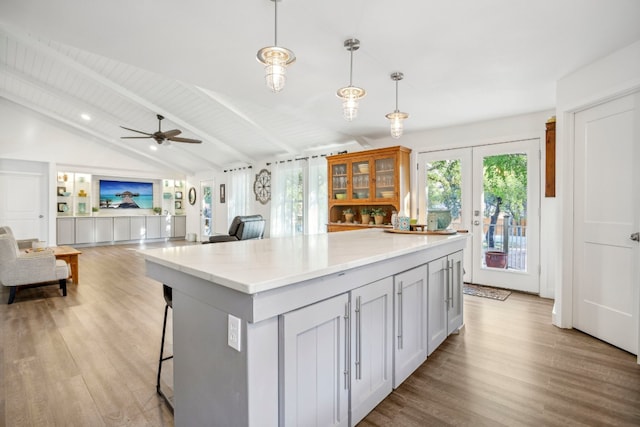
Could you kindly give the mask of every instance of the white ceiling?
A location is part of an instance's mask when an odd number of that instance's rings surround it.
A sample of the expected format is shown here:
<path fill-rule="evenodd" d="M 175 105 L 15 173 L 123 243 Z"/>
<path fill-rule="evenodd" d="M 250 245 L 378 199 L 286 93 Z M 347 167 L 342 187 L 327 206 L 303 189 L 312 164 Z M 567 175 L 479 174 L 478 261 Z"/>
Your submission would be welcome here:
<path fill-rule="evenodd" d="M 308 153 L 316 150 L 337 151 L 389 137 L 385 114 L 395 110 L 395 85 L 388 75 L 396 70 L 406 74 L 399 84 L 399 109 L 410 114 L 405 126 L 405 133 L 554 108 L 556 80 L 640 38 L 640 0 L 439 0 L 284 0 L 278 4 L 278 44 L 294 51 L 298 60 L 288 70 L 287 86 L 281 93 L 273 94 L 265 87 L 262 68 L 255 58 L 257 50 L 274 42 L 274 2 L 267 0 L 218 1 L 214 0 L 116 0 L 97 2 L 82 0 L 1 0 L 0 5 L 0 95 L 87 135 L 88 143 L 107 144 L 115 150 L 188 173 L 257 162 L 264 159 Z M 344 40 L 353 36 L 361 40 L 361 48 L 354 53 L 353 84 L 367 89 L 357 120 L 345 122 L 335 91 L 349 83 L 349 54 L 343 47 Z M 203 145 L 173 144 L 151 151 L 152 140 L 123 140 L 119 137 L 133 135 L 119 125 L 151 132 L 157 129 L 156 113 L 164 114 L 163 130 L 181 129 L 184 137 L 202 139 Z M 93 116 L 88 123 L 79 117 L 83 111 Z"/>

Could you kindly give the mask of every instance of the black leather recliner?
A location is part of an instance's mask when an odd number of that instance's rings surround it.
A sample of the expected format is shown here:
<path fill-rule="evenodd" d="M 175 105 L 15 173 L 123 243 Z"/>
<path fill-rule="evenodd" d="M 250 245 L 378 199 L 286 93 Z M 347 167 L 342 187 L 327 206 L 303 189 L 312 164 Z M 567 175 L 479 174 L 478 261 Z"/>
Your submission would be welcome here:
<path fill-rule="evenodd" d="M 265 219 L 260 215 L 249 215 L 247 216 L 236 216 L 231 223 L 229 230 L 228 235 L 217 235 L 209 237 L 209 241 L 203 243 L 216 243 L 242 240 L 257 239 L 262 239 L 263 237 L 265 226 Z"/>

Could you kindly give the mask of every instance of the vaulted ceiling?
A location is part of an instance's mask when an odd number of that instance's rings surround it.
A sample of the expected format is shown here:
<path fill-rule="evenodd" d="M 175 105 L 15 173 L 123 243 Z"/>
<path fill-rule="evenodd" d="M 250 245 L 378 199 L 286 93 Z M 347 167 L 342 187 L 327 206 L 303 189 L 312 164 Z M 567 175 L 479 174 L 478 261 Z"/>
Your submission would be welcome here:
<path fill-rule="evenodd" d="M 286 88 L 276 95 L 265 87 L 262 66 L 255 60 L 256 50 L 274 43 L 274 2 L 267 0 L 220 1 L 212 0 L 114 0 L 97 3 L 84 0 L 3 0 L 0 4 L 0 95 L 86 135 L 88 143 L 109 145 L 112 149 L 187 173 L 253 163 L 263 159 L 294 156 L 319 150 L 336 151 L 359 144 L 363 146 L 388 137 L 388 123 L 384 116 L 395 109 L 395 86 L 389 75 L 396 70 L 406 74 L 399 84 L 399 109 L 410 114 L 405 127 L 406 133 L 552 108 L 555 104 L 555 83 L 560 78 L 613 51 L 640 39 L 640 2 L 636 0 L 462 0 L 438 2 L 430 0 L 286 0 L 278 2 L 278 44 L 294 51 L 298 59 L 288 70 Z M 361 40 L 361 48 L 354 53 L 353 83 L 368 91 L 354 122 L 344 121 L 335 90 L 349 83 L 349 55 L 342 42 L 351 36 Z M 202 144 L 157 144 L 151 139 L 120 139 L 134 134 L 119 126 L 153 132 L 158 128 L 156 113 L 165 116 L 161 129 L 180 129 L 184 137 L 204 140 Z M 81 113 L 89 113 L 91 120 L 82 120 Z"/>

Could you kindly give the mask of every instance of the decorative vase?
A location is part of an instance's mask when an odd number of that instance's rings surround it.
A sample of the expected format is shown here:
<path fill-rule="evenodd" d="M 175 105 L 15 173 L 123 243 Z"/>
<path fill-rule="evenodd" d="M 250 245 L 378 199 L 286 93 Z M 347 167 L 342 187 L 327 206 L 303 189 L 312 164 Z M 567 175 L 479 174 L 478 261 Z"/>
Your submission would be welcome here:
<path fill-rule="evenodd" d="M 384 215 L 374 215 L 375 224 L 378 225 L 382 225 L 384 220 Z"/>
<path fill-rule="evenodd" d="M 344 214 L 346 222 L 348 223 L 352 223 L 353 222 L 354 214 L 350 213 L 352 214 Z"/>
<path fill-rule="evenodd" d="M 369 224 L 369 223 L 371 220 L 370 214 L 361 214 L 362 224 Z"/>

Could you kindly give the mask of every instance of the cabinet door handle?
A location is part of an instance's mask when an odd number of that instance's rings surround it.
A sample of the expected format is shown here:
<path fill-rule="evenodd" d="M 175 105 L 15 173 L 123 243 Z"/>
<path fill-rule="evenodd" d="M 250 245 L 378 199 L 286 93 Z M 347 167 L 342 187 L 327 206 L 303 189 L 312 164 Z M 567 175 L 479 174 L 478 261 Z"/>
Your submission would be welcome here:
<path fill-rule="evenodd" d="M 404 283 L 400 282 L 399 289 L 397 293 L 398 297 L 398 333 L 397 338 L 398 344 L 398 348 L 400 351 L 403 347 L 402 339 L 403 331 L 403 310 L 402 287 Z"/>
<path fill-rule="evenodd" d="M 448 306 L 449 305 L 450 293 L 449 280 L 450 282 L 449 274 L 450 274 L 448 266 L 448 261 L 447 260 L 443 261 L 444 265 L 446 262 L 446 266 L 442 266 L 445 271 L 445 280 L 444 282 L 446 290 L 445 300 L 445 304 Z"/>
<path fill-rule="evenodd" d="M 351 306 L 349 301 L 345 305 L 345 311 L 344 320 L 345 324 L 344 355 L 344 388 L 349 391 L 350 388 L 350 375 L 349 371 L 350 357 L 350 314 Z"/>
<path fill-rule="evenodd" d="M 448 260 L 450 273 L 449 274 L 449 282 L 450 290 L 449 294 L 450 304 L 450 308 L 454 309 L 453 308 L 454 304 L 454 290 L 453 286 L 454 278 L 454 260 Z"/>
<path fill-rule="evenodd" d="M 361 338 L 362 333 L 361 326 L 361 296 L 356 297 L 356 306 L 355 310 L 356 320 L 356 354 L 355 359 L 356 379 L 361 380 L 361 351 L 362 347 Z"/>

